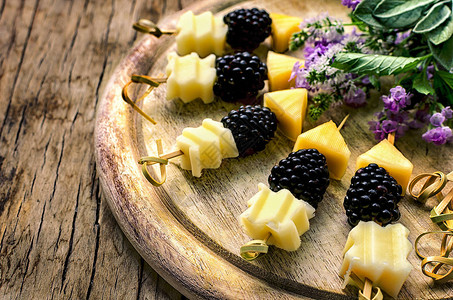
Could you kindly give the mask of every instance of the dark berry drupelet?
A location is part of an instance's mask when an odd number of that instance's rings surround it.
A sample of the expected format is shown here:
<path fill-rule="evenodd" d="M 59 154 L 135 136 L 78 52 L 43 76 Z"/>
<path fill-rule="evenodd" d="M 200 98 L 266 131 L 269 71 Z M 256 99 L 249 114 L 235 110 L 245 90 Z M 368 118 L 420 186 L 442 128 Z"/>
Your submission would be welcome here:
<path fill-rule="evenodd" d="M 398 208 L 398 204 L 402 197 L 402 188 L 393 177 L 391 177 L 385 169 L 373 163 L 356 171 L 355 175 L 351 180 L 351 184 L 344 199 L 344 206 L 348 219 L 348 223 L 352 226 L 356 226 L 360 220 L 365 221 L 375 221 L 385 226 L 393 221 L 397 221 L 400 217 L 400 213 Z"/>
<path fill-rule="evenodd" d="M 297 199 L 302 199 L 309 203 L 316 209 L 318 204 L 322 199 L 325 192 L 329 184 L 329 171 L 327 165 L 325 156 L 315 149 L 303 149 L 290 153 L 288 157 L 280 161 L 277 165 L 272 168 L 271 173 L 268 179 L 270 189 L 276 192 L 282 189 L 288 189 Z"/>
<path fill-rule="evenodd" d="M 251 51 L 257 48 L 271 33 L 271 27 L 272 21 L 268 13 L 264 10 L 260 10 L 256 8 L 250 9 L 239 9 L 229 13 L 223 17 L 224 22 L 228 27 L 226 38 L 227 43 L 234 49 Z"/>
<path fill-rule="evenodd" d="M 225 128 L 230 129 L 234 138 L 240 157 L 250 155 L 263 150 L 268 142 L 273 138 L 277 127 L 277 120 L 275 115 L 269 108 L 258 105 L 253 106 L 248 105 L 246 106 L 242 106 L 237 110 L 233 110 L 221 120 Z"/>
<path fill-rule="evenodd" d="M 216 70 L 217 80 L 214 86 L 214 94 L 218 96 L 223 100 L 229 102 L 241 102 L 245 104 L 255 100 L 259 90 L 264 89 L 264 82 L 267 78 L 267 67 L 265 63 L 261 62 L 259 58 L 247 52 L 243 52 L 232 55 L 224 55 L 226 56 L 216 58 Z"/>

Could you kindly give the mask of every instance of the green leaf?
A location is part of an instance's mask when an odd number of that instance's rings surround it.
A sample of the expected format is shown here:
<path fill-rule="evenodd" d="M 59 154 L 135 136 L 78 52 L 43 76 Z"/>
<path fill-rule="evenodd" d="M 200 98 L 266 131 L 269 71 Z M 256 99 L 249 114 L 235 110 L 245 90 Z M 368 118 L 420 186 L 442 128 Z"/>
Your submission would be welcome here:
<path fill-rule="evenodd" d="M 417 91 L 422 94 L 426 95 L 430 94 L 434 95 L 435 93 L 434 89 L 433 88 L 430 84 L 427 78 L 426 69 L 425 69 L 416 76 L 413 82 L 413 83 L 412 87 Z"/>
<path fill-rule="evenodd" d="M 349 16 L 351 19 L 352 23 L 354 23 L 357 28 L 361 31 L 366 32 L 368 30 L 367 26 L 369 26 L 353 14 L 355 13 L 353 12 L 351 12 L 349 15 Z"/>
<path fill-rule="evenodd" d="M 443 24 L 432 31 L 428 32 L 427 35 L 429 41 L 435 45 L 438 45 L 448 40 L 453 34 L 453 18 L 451 15 Z"/>
<path fill-rule="evenodd" d="M 419 33 L 425 33 L 431 31 L 435 29 L 440 25 L 447 19 L 451 16 L 451 9 L 442 2 L 431 7 L 427 14 L 417 23 L 412 32 Z"/>
<path fill-rule="evenodd" d="M 442 71 L 438 71 L 434 73 L 434 77 L 433 84 L 437 95 L 441 101 L 441 102 L 446 103 L 447 101 L 448 105 L 452 105 L 453 107 L 453 90 L 451 87 L 444 79 L 440 74 L 438 73 Z"/>
<path fill-rule="evenodd" d="M 429 47 L 435 59 L 448 71 L 453 71 L 453 36 L 451 36 L 447 41 L 441 44 L 437 45 L 432 44 L 430 41 L 428 41 Z"/>
<path fill-rule="evenodd" d="M 364 74 L 381 76 L 398 74 L 409 70 L 417 66 L 422 61 L 431 55 L 413 58 L 409 57 L 399 57 L 383 55 L 371 54 L 349 53 L 340 53 L 336 55 L 333 65 L 331 66 L 352 73 L 361 75 Z"/>
<path fill-rule="evenodd" d="M 378 90 L 380 90 L 381 86 L 381 84 L 379 79 L 380 78 L 375 75 L 370 75 L 369 78 L 371 84 Z"/>
<path fill-rule="evenodd" d="M 436 0 L 382 0 L 376 7 L 374 11 L 374 16 L 381 18 L 388 18 L 393 17 L 413 11 L 423 7 L 430 4 L 437 2 Z"/>
<path fill-rule="evenodd" d="M 442 71 L 437 71 L 436 73 L 440 76 L 447 85 L 453 90 L 453 74 L 448 72 Z"/>
<path fill-rule="evenodd" d="M 392 28 L 405 28 L 409 27 L 419 20 L 423 12 L 428 5 L 436 2 L 436 0 L 382 0 L 377 6 L 373 12 L 374 17 L 378 18 L 379 22 L 387 27 Z"/>
<path fill-rule="evenodd" d="M 382 26 L 377 19 L 373 17 L 372 13 L 377 5 L 383 0 L 363 0 L 358 4 L 356 8 L 353 12 L 353 15 L 358 19 L 362 21 L 368 25 L 371 26 L 378 28 L 383 28 Z"/>

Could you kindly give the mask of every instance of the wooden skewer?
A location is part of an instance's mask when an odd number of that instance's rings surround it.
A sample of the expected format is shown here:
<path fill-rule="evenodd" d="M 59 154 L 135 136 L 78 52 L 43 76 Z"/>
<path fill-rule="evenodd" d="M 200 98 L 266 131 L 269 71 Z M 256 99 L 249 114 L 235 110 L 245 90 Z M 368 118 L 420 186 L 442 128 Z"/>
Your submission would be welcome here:
<path fill-rule="evenodd" d="M 167 160 L 166 161 L 170 159 L 175 158 L 179 156 L 184 155 L 184 152 L 180 150 L 177 150 L 175 151 L 161 155 L 160 155 L 157 157 L 163 160 Z M 152 165 L 161 162 L 154 161 L 150 161 L 145 164 L 149 165 Z M 140 160 L 142 161 L 146 160 L 146 157 L 145 157 Z"/>
<path fill-rule="evenodd" d="M 349 114 L 345 116 L 345 117 L 339 125 L 338 128 L 338 130 L 342 130 L 341 129 L 344 125 L 345 124 L 347 119 L 349 118 Z"/>
<path fill-rule="evenodd" d="M 388 134 L 387 138 L 389 142 L 393 145 L 394 145 L 395 139 L 395 132 L 391 132 L 393 133 Z"/>
<path fill-rule="evenodd" d="M 453 181 L 453 171 L 451 172 L 446 175 L 447 179 L 447 180 L 452 181 Z"/>
<path fill-rule="evenodd" d="M 372 281 L 370 279 L 366 278 L 365 277 L 365 281 L 363 291 L 363 295 L 368 298 L 366 299 L 371 299 L 372 293 Z"/>

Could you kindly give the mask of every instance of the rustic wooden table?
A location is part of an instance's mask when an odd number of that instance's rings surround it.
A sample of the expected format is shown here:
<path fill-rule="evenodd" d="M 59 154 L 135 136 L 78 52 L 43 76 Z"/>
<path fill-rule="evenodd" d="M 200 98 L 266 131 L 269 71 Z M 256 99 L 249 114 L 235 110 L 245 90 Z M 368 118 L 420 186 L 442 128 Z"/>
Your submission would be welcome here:
<path fill-rule="evenodd" d="M 2 299 L 102 299 L 178 299 L 182 296 L 149 267 L 126 239 L 109 210 L 99 186 L 94 156 L 93 134 L 97 103 L 106 83 L 114 69 L 138 37 L 130 25 L 139 18 L 147 18 L 157 22 L 163 17 L 190 5 L 194 0 L 84 0 L 34 0 L 12 1 L 1 0 L 0 5 L 0 246 L 0 293 Z"/>

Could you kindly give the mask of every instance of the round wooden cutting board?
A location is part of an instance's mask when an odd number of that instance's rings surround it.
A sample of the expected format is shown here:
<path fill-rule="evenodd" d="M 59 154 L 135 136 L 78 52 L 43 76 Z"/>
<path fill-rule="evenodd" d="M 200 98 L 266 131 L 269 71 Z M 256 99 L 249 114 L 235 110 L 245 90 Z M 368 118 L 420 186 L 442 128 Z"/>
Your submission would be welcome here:
<path fill-rule="evenodd" d="M 347 113 L 351 115 L 341 132 L 352 153 L 347 172 L 341 181 L 332 181 L 310 224 L 310 230 L 301 237 L 301 247 L 297 251 L 288 252 L 272 247 L 267 255 L 251 262 L 243 261 L 239 255 L 239 248 L 250 239 L 239 226 L 238 217 L 246 208 L 246 202 L 258 191 L 257 186 L 260 182 L 266 183 L 271 167 L 291 152 L 293 143 L 278 132 L 263 152 L 245 158 L 224 160 L 219 169 L 204 170 L 201 178 L 192 177 L 191 173 L 180 168 L 176 161 L 167 166 L 167 181 L 162 187 L 155 188 L 142 176 L 141 167 L 137 162 L 141 156 L 157 154 L 154 140 L 162 139 L 165 153 L 173 150 L 176 138 L 185 127 L 197 127 L 205 117 L 219 120 L 239 104 L 231 104 L 218 100 L 207 106 L 199 100 L 183 105 L 180 100 L 165 101 L 165 83 L 144 100 L 143 109 L 158 122 L 156 126 L 143 119 L 122 100 L 120 91 L 134 73 L 155 76 L 165 71 L 167 53 L 175 49 L 173 36 L 159 38 L 144 35 L 117 68 L 110 80 L 98 107 L 95 140 L 96 156 L 101 183 L 111 209 L 125 234 L 137 250 L 156 271 L 184 294 L 194 298 L 237 299 L 291 299 L 295 298 L 340 299 L 357 297 L 357 289 L 349 287 L 342 289 L 342 279 L 338 276 L 344 244 L 351 228 L 347 223 L 342 203 L 354 171 L 356 157 L 376 144 L 367 122 L 373 118 L 373 113 L 381 109 L 376 97 L 363 109 L 350 109 L 340 106 L 331 109 L 316 124 L 304 123 L 306 130 L 331 119 L 338 124 Z M 309 18 L 325 12 L 332 16 L 345 20 L 349 11 L 339 1 L 273 0 L 240 2 L 242 1 L 202 1 L 192 8 L 197 13 L 208 10 L 220 15 L 239 7 L 260 7 L 272 12 Z M 414 174 L 437 171 L 450 172 L 453 168 L 451 146 L 436 147 L 421 141 L 421 131 L 407 135 L 395 144 L 414 165 Z M 403 299 L 424 299 L 445 298 L 453 295 L 453 284 L 434 285 L 430 279 L 422 274 L 418 257 L 412 252 L 408 258 L 414 268 L 398 296 Z M 411 230 L 409 238 L 412 243 L 421 232 L 438 229 L 429 220 L 430 205 L 417 204 L 406 194 L 400 205 L 402 216 L 400 222 Z M 438 239 L 425 238 L 422 248 L 436 256 L 440 243 Z M 174 28 L 181 12 L 161 22 L 161 28 Z M 256 52 L 264 59 L 269 46 L 268 40 Z M 300 52 L 288 55 L 302 57 Z"/>

